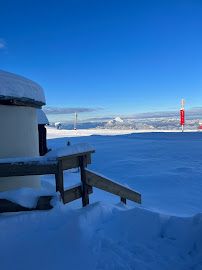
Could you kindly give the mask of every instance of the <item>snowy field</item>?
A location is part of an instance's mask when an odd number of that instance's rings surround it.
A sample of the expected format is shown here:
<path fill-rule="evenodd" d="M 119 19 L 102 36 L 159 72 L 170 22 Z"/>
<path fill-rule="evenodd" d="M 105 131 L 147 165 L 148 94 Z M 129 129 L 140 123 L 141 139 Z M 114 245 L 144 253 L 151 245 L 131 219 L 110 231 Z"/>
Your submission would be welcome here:
<path fill-rule="evenodd" d="M 189 216 L 197 213 L 202 210 L 202 200 L 200 194 L 202 190 L 202 164 L 201 160 L 202 142 L 202 133 L 198 132 L 191 132 L 183 133 L 179 132 L 173 133 L 142 133 L 124 134 L 128 131 L 106 130 L 101 130 L 99 135 L 98 130 L 63 130 L 49 129 L 48 138 L 56 138 L 48 140 L 48 147 L 54 149 L 61 147 L 65 147 L 69 141 L 73 144 L 84 142 L 93 145 L 96 153 L 92 155 L 92 164 L 88 167 L 89 169 L 102 174 L 120 183 L 128 186 L 142 194 L 142 206 L 153 211 L 174 215 L 183 216 Z M 113 203 L 117 203 L 117 197 L 96 189 L 94 193 L 91 197 L 91 201 L 96 202 L 104 199 Z M 65 185 L 69 183 L 74 184 L 77 178 L 80 182 L 79 174 L 66 172 L 65 176 L 68 180 Z M 127 202 L 132 206 L 134 203 Z"/>
<path fill-rule="evenodd" d="M 118 197 L 94 188 L 94 192 L 90 196 L 90 205 L 81 209 L 81 199 L 64 206 L 59 202 L 55 202 L 55 207 L 49 211 L 13 214 L 1 214 L 0 221 L 0 256 L 1 260 L 0 269 L 72 269 L 99 270 L 103 269 L 116 270 L 141 270 L 150 269 L 161 270 L 168 269 L 177 270 L 202 269 L 202 167 L 201 162 L 202 140 L 202 133 L 196 132 L 132 133 L 132 130 L 83 130 L 71 131 L 48 128 L 48 147 L 54 149 L 67 146 L 67 140 L 74 144 L 82 142 L 91 144 L 95 149 L 96 153 L 92 155 L 92 164 L 88 166 L 89 169 L 102 174 L 141 193 L 142 197 L 142 206 L 128 201 L 126 206 L 120 202 Z M 72 186 L 80 181 L 80 176 L 76 168 L 64 173 L 65 187 Z M 53 176 L 42 176 L 42 192 L 54 192 L 55 188 Z"/>
<path fill-rule="evenodd" d="M 137 133 L 154 133 L 152 132 L 159 133 L 165 132 L 168 133 L 177 133 L 181 133 L 181 130 L 137 130 L 131 129 L 127 130 L 123 129 L 124 130 L 110 129 L 89 129 L 71 130 L 64 130 L 66 129 L 57 130 L 56 128 L 48 127 L 48 137 L 49 139 L 67 137 L 79 137 L 95 135 L 102 135 L 111 136 L 128 134 Z M 185 130 L 185 132 L 197 132 L 197 130 L 195 129 L 193 130 Z"/>

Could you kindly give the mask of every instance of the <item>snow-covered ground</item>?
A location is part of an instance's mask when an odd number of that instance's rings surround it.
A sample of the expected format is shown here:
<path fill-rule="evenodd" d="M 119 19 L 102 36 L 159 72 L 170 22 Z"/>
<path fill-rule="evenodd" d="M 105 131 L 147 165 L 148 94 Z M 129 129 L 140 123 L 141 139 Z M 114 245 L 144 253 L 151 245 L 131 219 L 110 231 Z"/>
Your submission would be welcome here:
<path fill-rule="evenodd" d="M 174 130 L 140 130 L 128 129 L 130 130 L 125 129 L 121 130 L 115 129 L 84 129 L 72 130 L 74 129 L 69 130 L 63 129 L 59 130 L 54 127 L 47 127 L 48 133 L 48 139 L 60 138 L 67 137 L 81 137 L 95 135 L 108 136 L 112 136 L 128 134 L 137 133 L 150 133 L 152 132 L 157 133 L 161 133 L 165 132 L 167 133 L 172 132 L 170 133 L 176 132 L 181 133 L 181 130 L 178 129 Z M 192 130 L 186 130 L 183 132 L 190 132 L 188 133 L 195 132 L 199 132 L 198 130 L 194 129 Z"/>
<path fill-rule="evenodd" d="M 54 149 L 66 146 L 69 140 L 71 144 L 84 143 L 92 144 L 96 152 L 92 157 L 92 163 L 89 167 L 89 169 L 102 174 L 122 184 L 125 184 L 134 189 L 142 193 L 142 206 L 150 210 L 173 215 L 184 216 L 189 216 L 197 213 L 202 210 L 202 201 L 200 195 L 202 188 L 202 166 L 201 162 L 202 140 L 202 132 L 158 132 L 136 133 L 130 134 L 131 131 L 127 131 L 119 130 L 60 130 L 48 128 L 48 138 L 56 138 L 48 140 L 48 147 Z M 91 197 L 91 201 L 95 202 L 103 199 L 115 203 L 119 200 L 117 197 L 96 189 Z M 65 176 L 71 186 L 75 181 L 79 181 L 79 174 L 69 172 L 65 172 Z M 135 204 L 128 202 L 129 206 Z M 72 204 L 78 204 L 78 201 Z"/>
<path fill-rule="evenodd" d="M 202 269 L 202 201 L 201 197 L 202 185 L 202 167 L 201 163 L 202 133 L 198 132 L 164 132 L 134 133 L 130 130 L 83 130 L 71 131 L 48 128 L 48 147 L 55 149 L 66 146 L 69 140 L 71 144 L 82 143 L 92 144 L 96 152 L 92 156 L 92 164 L 87 167 L 120 183 L 128 186 L 142 194 L 142 206 L 128 201 L 126 206 L 119 202 L 118 197 L 94 188 L 94 192 L 90 196 L 90 205 L 81 209 L 81 199 L 64 206 L 56 201 L 53 210 L 27 213 L 11 214 L 0 214 L 0 241 L 1 245 L 0 262 L 1 269 L 83 269 L 87 270 L 104 269 L 129 269 L 150 269 L 161 270 L 168 269 L 177 270 Z M 76 168 L 64 173 L 66 187 L 74 185 L 81 180 Z M 42 176 L 42 192 L 54 192 L 55 185 L 53 176 Z"/>

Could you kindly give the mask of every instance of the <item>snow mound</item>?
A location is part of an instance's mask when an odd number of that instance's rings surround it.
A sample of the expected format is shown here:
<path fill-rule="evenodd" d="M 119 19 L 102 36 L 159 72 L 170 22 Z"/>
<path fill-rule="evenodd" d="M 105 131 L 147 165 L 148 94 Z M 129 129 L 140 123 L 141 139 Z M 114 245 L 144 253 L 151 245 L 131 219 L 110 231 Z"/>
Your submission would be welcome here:
<path fill-rule="evenodd" d="M 38 200 L 40 196 L 56 196 L 56 193 L 54 192 L 43 191 L 30 188 L 19 188 L 21 189 L 7 191 L 5 192 L 0 192 L 0 199 L 6 199 L 10 201 L 18 204 L 25 207 L 30 208 L 35 208 Z M 58 195 L 59 197 L 59 194 Z"/>
<path fill-rule="evenodd" d="M 48 125 L 49 123 L 48 119 L 46 115 L 43 111 L 44 110 L 38 109 L 37 110 L 37 118 L 38 124 Z"/>
<path fill-rule="evenodd" d="M 6 100 L 15 99 L 26 102 L 38 105 L 39 106 L 45 105 L 46 101 L 45 100 L 44 92 L 41 86 L 34 82 L 24 77 L 8 72 L 0 70 L 0 100 Z"/>
<path fill-rule="evenodd" d="M 58 202 L 52 210 L 32 212 L 28 214 L 21 214 L 5 215 L 1 217 L 0 230 L 1 269 L 12 269 L 15 265 L 18 269 L 25 270 L 47 269 L 52 270 L 63 268 L 78 270 L 82 269 L 95 270 L 103 269 L 110 270 L 115 270 L 152 269 L 159 270 L 166 269 L 170 270 L 177 269 L 193 269 L 198 270 L 202 269 L 201 255 L 202 251 L 202 214 L 198 214 L 192 217 L 184 218 L 159 214 L 140 208 L 136 208 L 128 210 L 123 204 L 113 205 L 108 203 L 100 202 L 90 205 L 82 209 L 74 210 L 69 207 Z M 20 259 L 23 253 L 23 260 Z"/>

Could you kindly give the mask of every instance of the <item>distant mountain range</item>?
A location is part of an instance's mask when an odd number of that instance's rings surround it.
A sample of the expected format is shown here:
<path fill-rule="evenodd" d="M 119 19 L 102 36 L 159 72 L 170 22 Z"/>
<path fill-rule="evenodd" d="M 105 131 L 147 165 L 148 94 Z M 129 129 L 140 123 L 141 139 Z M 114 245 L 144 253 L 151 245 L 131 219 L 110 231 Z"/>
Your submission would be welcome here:
<path fill-rule="evenodd" d="M 115 119 L 109 121 L 103 126 L 98 126 L 97 129 L 117 129 L 122 130 L 126 129 L 143 130 L 154 130 L 155 128 L 155 127 L 151 125 L 146 123 L 142 123 L 138 122 L 133 119 L 121 119 L 120 117 L 116 117 Z"/>
<path fill-rule="evenodd" d="M 161 117 L 151 118 L 125 119 L 118 117 L 115 118 L 108 121 L 88 121 L 82 122 L 78 121 L 77 125 L 77 129 L 115 129 L 126 130 L 130 129 L 139 130 L 176 130 L 181 129 L 180 123 L 180 119 L 178 118 L 171 118 Z M 185 120 L 185 130 L 195 130 L 199 129 L 198 120 L 188 119 L 190 120 Z M 61 120 L 62 129 L 70 129 L 68 130 L 74 129 L 74 123 L 72 122 L 62 122 Z M 55 126 L 55 123 L 50 123 L 50 126 Z"/>

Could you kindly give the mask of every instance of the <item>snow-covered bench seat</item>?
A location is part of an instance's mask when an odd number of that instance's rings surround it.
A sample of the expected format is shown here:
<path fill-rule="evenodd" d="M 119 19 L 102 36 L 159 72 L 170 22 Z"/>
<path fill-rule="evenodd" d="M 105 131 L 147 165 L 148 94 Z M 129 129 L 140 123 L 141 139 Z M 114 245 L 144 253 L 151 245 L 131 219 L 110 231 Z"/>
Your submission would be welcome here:
<path fill-rule="evenodd" d="M 82 144 L 78 144 L 62 148 L 57 149 L 49 152 L 45 156 L 36 158 L 22 157 L 24 158 L 18 158 L 0 159 L 0 177 L 20 176 L 29 175 L 39 175 L 52 174 L 56 174 L 58 170 L 59 163 L 62 163 L 62 171 L 67 170 L 73 168 L 79 167 L 80 163 L 79 157 L 86 156 L 86 165 L 91 163 L 91 154 L 95 152 L 94 148 L 88 144 L 84 143 Z"/>
<path fill-rule="evenodd" d="M 36 158 L 20 158 L 0 159 L 0 177 L 22 176 L 33 175 L 38 175 L 55 174 L 56 186 L 56 192 L 59 191 L 62 199 L 64 203 L 67 203 L 82 197 L 82 190 L 81 185 L 79 185 L 65 191 L 64 192 L 63 175 L 63 171 L 74 168 L 81 167 L 81 180 L 85 181 L 83 172 L 85 167 L 89 164 L 91 164 L 91 154 L 95 152 L 94 148 L 91 145 L 84 143 L 81 144 L 77 144 L 54 150 L 46 154 L 45 156 Z M 36 210 L 41 210 L 50 209 L 50 196 L 43 196 L 39 198 Z M 11 205 L 11 202 L 1 199 L 0 202 L 0 212 L 4 212 L 6 205 L 12 210 L 18 206 Z M 91 195 L 92 192 L 92 187 L 86 186 L 86 192 Z M 22 211 L 22 207 L 19 207 L 19 211 Z M 3 210 L 1 211 L 1 204 Z"/>
<path fill-rule="evenodd" d="M 0 177 L 20 176 L 29 175 L 36 175 L 55 174 L 56 186 L 56 192 L 59 191 L 62 200 L 64 204 L 80 198 L 82 198 L 82 205 L 85 206 L 89 203 L 89 194 L 93 193 L 92 187 L 95 187 L 116 195 L 120 197 L 122 202 L 126 203 L 126 199 L 141 204 L 141 194 L 127 187 L 125 187 L 101 175 L 86 169 L 87 165 L 91 163 L 91 154 L 95 152 L 92 146 L 88 144 L 76 144 L 78 145 L 69 146 L 52 151 L 46 154 L 45 156 L 37 158 L 26 158 L 8 159 L 0 160 Z M 4 199 L 0 199 L 0 212 L 5 212 L 5 209 L 10 208 L 9 212 L 13 211 L 13 209 L 17 209 L 16 211 L 45 210 L 53 208 L 50 204 L 51 196 L 40 196 L 35 209 L 24 209 L 20 206 L 11 204 L 13 203 Z M 63 176 L 63 171 L 80 166 L 81 179 L 81 183 L 64 191 Z"/>

